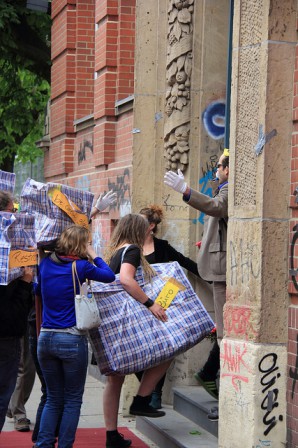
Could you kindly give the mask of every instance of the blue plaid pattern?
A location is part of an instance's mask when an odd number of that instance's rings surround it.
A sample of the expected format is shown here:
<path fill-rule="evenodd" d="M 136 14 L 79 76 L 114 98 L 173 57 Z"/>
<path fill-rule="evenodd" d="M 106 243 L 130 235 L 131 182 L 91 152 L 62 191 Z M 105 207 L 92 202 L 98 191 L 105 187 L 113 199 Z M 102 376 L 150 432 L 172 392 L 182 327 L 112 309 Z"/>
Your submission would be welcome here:
<path fill-rule="evenodd" d="M 25 250 L 30 250 L 32 248 L 36 248 L 35 231 L 34 216 L 21 213 L 14 214 L 7 212 L 0 212 L 0 285 L 6 285 L 15 279 L 23 275 L 23 268 L 20 267 L 9 269 L 9 255 L 11 250 L 16 250 L 20 249 Z"/>
<path fill-rule="evenodd" d="M 177 262 L 152 265 L 158 274 L 153 278 L 152 283 L 145 283 L 141 267 L 137 270 L 136 279 L 149 298 L 155 299 L 165 284 L 168 277 L 173 277 L 186 287 L 185 291 L 179 291 L 167 311 L 168 321 L 165 323 L 157 320 L 149 310 L 130 296 L 123 288 L 117 274 L 115 282 L 111 284 L 93 283 L 92 288 L 101 314 L 102 322 L 100 328 L 89 331 L 90 341 L 101 373 L 106 375 L 117 374 L 129 374 L 155 366 L 184 352 L 202 340 L 214 328 L 214 324 L 210 316 L 197 296 L 179 264 Z"/>
<path fill-rule="evenodd" d="M 14 192 L 15 184 L 15 174 L 13 173 L 7 172 L 0 170 L 0 190 L 3 190 L 8 191 L 12 193 Z"/>
<path fill-rule="evenodd" d="M 53 188 L 58 188 L 66 196 L 78 206 L 82 213 L 89 217 L 91 212 L 94 195 L 87 191 L 80 190 L 64 185 L 52 183 L 43 184 L 28 178 L 23 187 L 21 194 L 21 209 L 25 212 L 31 213 L 35 216 L 36 234 L 37 245 L 40 246 L 50 244 L 56 240 L 64 229 L 70 226 L 73 222 L 69 216 L 53 203 L 51 199 L 48 195 L 49 190 Z"/>

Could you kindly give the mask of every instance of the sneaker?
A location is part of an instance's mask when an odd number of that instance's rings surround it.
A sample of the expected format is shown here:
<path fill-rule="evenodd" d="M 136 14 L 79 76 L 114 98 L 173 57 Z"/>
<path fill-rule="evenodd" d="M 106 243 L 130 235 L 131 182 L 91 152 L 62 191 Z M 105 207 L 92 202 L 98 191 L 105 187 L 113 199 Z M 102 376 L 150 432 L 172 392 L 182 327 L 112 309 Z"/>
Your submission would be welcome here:
<path fill-rule="evenodd" d="M 212 421 L 218 421 L 219 419 L 219 417 L 218 408 L 212 408 L 210 413 L 208 414 L 207 415 L 208 419 Z"/>
<path fill-rule="evenodd" d="M 124 439 L 124 436 L 117 431 L 117 433 L 115 430 L 115 433 L 111 435 L 107 435 L 106 446 L 106 448 L 129 448 L 132 442 L 130 439 Z"/>
<path fill-rule="evenodd" d="M 151 400 L 151 395 L 144 397 L 138 395 L 134 397 L 134 398 L 129 411 L 131 415 L 139 416 L 143 416 L 155 418 L 161 417 L 165 415 L 165 412 L 161 411 L 155 409 L 149 404 Z"/>
<path fill-rule="evenodd" d="M 30 420 L 26 418 L 22 418 L 18 420 L 15 420 L 14 427 L 16 431 L 23 432 L 29 432 L 30 430 Z"/>
<path fill-rule="evenodd" d="M 161 401 L 161 393 L 153 391 L 152 395 L 151 396 L 150 406 L 157 410 L 162 408 Z"/>
<path fill-rule="evenodd" d="M 215 380 L 207 381 L 203 380 L 202 377 L 201 372 L 197 372 L 194 376 L 195 378 L 201 385 L 211 396 L 217 400 L 218 400 L 218 390 L 217 385 Z"/>

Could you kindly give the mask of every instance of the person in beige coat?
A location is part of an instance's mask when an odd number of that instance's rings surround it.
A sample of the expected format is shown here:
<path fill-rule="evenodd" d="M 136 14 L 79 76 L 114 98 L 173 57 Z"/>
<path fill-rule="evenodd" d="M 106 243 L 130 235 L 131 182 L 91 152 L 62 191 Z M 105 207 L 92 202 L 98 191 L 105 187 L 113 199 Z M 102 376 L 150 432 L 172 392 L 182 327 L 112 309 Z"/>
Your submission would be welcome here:
<path fill-rule="evenodd" d="M 190 188 L 185 181 L 182 173 L 179 169 L 177 174 L 171 171 L 167 172 L 164 177 L 164 183 L 183 195 L 183 200 L 194 208 L 206 214 L 204 221 L 204 231 L 200 249 L 198 255 L 198 271 L 200 275 L 204 280 L 213 282 L 213 293 L 215 312 L 215 318 L 217 329 L 217 336 L 219 344 L 223 336 L 223 309 L 226 299 L 226 256 L 227 234 L 228 210 L 228 188 L 229 166 L 229 157 L 223 153 L 220 158 L 217 167 L 216 176 L 220 182 L 213 198 Z"/>
<path fill-rule="evenodd" d="M 216 174 L 219 184 L 213 197 L 208 196 L 190 188 L 184 180 L 183 174 L 179 169 L 177 174 L 171 171 L 167 172 L 164 177 L 164 183 L 183 195 L 183 200 L 194 208 L 206 214 L 204 221 L 204 230 L 197 261 L 199 275 L 205 280 L 213 282 L 213 294 L 218 346 L 223 338 L 223 308 L 226 301 L 226 257 L 227 235 L 228 211 L 228 188 L 229 166 L 229 153 L 226 149 L 218 161 Z M 219 349 L 215 344 L 205 365 L 195 376 L 195 377 L 201 384 L 214 398 L 218 398 L 218 390 L 216 382 L 217 370 L 219 367 Z M 218 420 L 218 408 L 214 407 L 208 415 L 209 420 Z"/>

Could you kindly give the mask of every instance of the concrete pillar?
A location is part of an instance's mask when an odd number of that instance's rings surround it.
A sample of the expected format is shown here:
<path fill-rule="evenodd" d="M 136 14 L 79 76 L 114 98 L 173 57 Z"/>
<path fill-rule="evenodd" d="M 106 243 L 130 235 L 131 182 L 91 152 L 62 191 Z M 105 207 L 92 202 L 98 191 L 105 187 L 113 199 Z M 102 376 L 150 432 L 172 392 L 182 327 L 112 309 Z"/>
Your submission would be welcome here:
<path fill-rule="evenodd" d="M 229 200 L 227 287 L 227 302 L 224 313 L 225 325 L 225 337 L 221 346 L 221 355 L 219 447 L 229 448 L 237 446 L 255 448 L 264 446 L 283 447 L 286 441 L 286 378 L 288 293 L 287 288 L 288 271 L 287 262 L 288 256 L 289 182 L 292 115 L 293 72 L 296 41 L 295 23 L 296 19 L 296 2 L 292 0 L 255 0 L 235 1 L 233 44 Z"/>
<path fill-rule="evenodd" d="M 136 0 L 135 94 L 134 107 L 133 146 L 132 211 L 137 212 L 142 207 L 155 203 L 163 206 L 167 218 L 158 236 L 167 239 L 176 249 L 195 260 L 197 253 L 195 242 L 201 239 L 203 216 L 183 203 L 181 196 L 163 185 L 164 170 L 181 168 L 191 185 L 207 194 L 213 195 L 209 182 L 223 147 L 228 27 L 228 10 L 229 0 L 215 0 L 172 2 L 168 0 Z M 168 380 L 164 389 L 164 399 L 171 402 L 171 387 L 178 384 L 183 385 L 196 384 L 193 375 L 204 363 L 210 351 L 210 342 L 204 341 L 192 350 L 178 357 L 168 373 Z M 192 278 L 193 284 L 208 311 L 213 312 L 213 303 L 209 285 Z"/>

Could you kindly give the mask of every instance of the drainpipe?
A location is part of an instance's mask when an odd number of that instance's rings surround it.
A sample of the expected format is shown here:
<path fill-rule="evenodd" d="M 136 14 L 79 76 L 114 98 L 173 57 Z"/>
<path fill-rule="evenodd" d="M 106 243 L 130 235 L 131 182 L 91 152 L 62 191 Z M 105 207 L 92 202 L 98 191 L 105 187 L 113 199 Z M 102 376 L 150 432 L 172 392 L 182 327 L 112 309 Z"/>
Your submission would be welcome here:
<path fill-rule="evenodd" d="M 224 147 L 229 149 L 230 127 L 230 109 L 231 87 L 231 83 L 232 61 L 232 47 L 233 27 L 234 5 L 234 0 L 230 0 L 229 28 L 228 49 L 227 71 L 226 92 L 226 103 L 225 124 L 225 128 Z"/>

